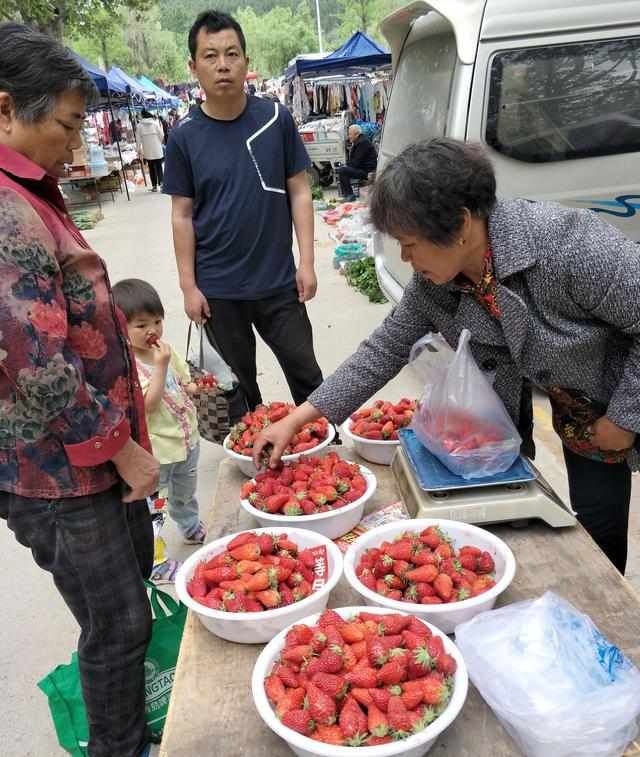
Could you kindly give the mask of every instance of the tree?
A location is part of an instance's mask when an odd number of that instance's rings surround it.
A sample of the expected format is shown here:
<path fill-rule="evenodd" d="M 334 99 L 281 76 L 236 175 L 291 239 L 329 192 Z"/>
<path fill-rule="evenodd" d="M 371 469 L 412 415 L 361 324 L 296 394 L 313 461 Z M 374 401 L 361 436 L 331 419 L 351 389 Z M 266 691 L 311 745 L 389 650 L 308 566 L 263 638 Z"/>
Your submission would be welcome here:
<path fill-rule="evenodd" d="M 121 8 L 125 7 L 142 12 L 151 6 L 153 0 L 0 0 L 0 18 L 19 21 L 35 29 L 42 31 L 62 40 L 65 34 L 80 33 L 89 33 L 97 28 L 104 17 L 103 12 L 113 17 Z"/>
<path fill-rule="evenodd" d="M 251 66 L 263 76 L 280 76 L 289 61 L 300 53 L 317 50 L 317 41 L 314 20 L 306 2 L 301 2 L 295 12 L 289 8 L 281 6 L 274 7 L 267 13 L 260 15 L 251 7 L 239 10 L 237 16 L 247 39 L 248 53 L 251 60 Z"/>
<path fill-rule="evenodd" d="M 384 45 L 385 41 L 380 29 L 380 24 L 385 17 L 398 8 L 406 4 L 406 0 L 338 0 L 338 23 L 332 32 L 330 39 L 337 46 L 344 42 L 356 31 L 361 31 Z"/>

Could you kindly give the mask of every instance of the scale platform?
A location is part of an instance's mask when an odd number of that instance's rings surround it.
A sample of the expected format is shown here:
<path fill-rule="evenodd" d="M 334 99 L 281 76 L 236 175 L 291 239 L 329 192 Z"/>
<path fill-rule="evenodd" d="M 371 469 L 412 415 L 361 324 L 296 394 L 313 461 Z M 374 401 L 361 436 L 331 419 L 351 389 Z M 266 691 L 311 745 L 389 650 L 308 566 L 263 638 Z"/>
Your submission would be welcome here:
<path fill-rule="evenodd" d="M 400 433 L 401 444 L 392 462 L 392 472 L 397 483 L 403 501 L 410 515 L 417 518 L 436 517 L 471 523 L 494 523 L 509 522 L 515 525 L 524 525 L 528 520 L 539 519 L 554 527 L 572 526 L 577 523 L 574 511 L 565 505 L 531 462 L 521 457 L 506 473 L 478 481 L 468 481 L 448 471 L 417 439 L 413 431 L 403 429 Z"/>

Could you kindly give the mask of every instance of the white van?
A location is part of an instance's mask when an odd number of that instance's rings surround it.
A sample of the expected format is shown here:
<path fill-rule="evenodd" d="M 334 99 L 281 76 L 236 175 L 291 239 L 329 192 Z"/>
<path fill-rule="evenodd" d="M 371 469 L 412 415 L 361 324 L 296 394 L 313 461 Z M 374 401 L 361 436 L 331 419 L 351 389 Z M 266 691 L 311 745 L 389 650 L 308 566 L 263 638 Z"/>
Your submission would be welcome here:
<path fill-rule="evenodd" d="M 435 0 L 414 2 L 385 19 L 381 27 L 392 49 L 395 76 L 380 149 L 379 168 L 411 142 L 444 135 L 483 143 L 487 148 L 496 171 L 499 196 L 560 201 L 566 205 L 593 209 L 633 239 L 640 239 L 640 0 Z M 375 241 L 376 267 L 381 287 L 391 300 L 398 302 L 412 270 L 400 260 L 398 244 L 379 235 Z"/>

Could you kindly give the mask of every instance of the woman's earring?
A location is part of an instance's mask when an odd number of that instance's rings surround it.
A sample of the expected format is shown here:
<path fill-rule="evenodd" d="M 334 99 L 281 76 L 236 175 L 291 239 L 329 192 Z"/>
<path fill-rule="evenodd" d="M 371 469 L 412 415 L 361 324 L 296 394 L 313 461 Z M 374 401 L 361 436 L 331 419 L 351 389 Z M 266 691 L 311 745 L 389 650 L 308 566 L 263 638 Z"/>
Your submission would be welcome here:
<path fill-rule="evenodd" d="M 466 242 L 466 240 L 464 239 L 460 239 L 459 241 L 459 245 L 463 247 Z"/>

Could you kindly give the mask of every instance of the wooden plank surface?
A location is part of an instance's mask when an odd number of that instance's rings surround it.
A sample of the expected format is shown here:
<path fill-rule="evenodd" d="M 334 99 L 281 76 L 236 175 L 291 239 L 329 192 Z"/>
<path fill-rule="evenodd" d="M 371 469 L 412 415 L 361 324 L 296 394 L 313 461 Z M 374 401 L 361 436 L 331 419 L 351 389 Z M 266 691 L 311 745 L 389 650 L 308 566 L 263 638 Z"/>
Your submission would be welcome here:
<path fill-rule="evenodd" d="M 217 757 L 289 757 L 292 753 L 284 742 L 266 727 L 253 706 L 250 683 L 254 663 L 263 646 L 235 644 L 219 639 L 204 628 L 195 615 L 188 613 L 174 684 L 173 693 L 160 753 L 161 757 L 187 757 L 213 755 Z M 490 529 L 508 543 L 517 558 L 517 572 L 511 587 L 498 599 L 498 605 L 537 597 L 551 588 L 589 615 L 611 642 L 617 644 L 636 664 L 640 665 L 640 599 L 581 527 L 554 530 L 541 523 L 522 529 L 501 526 Z M 509 757 L 519 755 L 519 751 L 471 683 L 468 698 L 460 715 L 441 736 L 430 752 L 436 757 Z M 220 465 L 213 507 L 208 517 L 209 539 L 255 527 L 255 521 L 239 507 L 239 489 L 245 478 L 230 460 Z M 389 467 L 368 464 L 378 477 L 378 488 L 365 512 L 369 512 L 399 499 Z M 338 607 L 362 603 L 343 577 L 329 599 L 329 607 Z M 638 744 L 629 748 L 628 755 L 640 754 Z"/>

